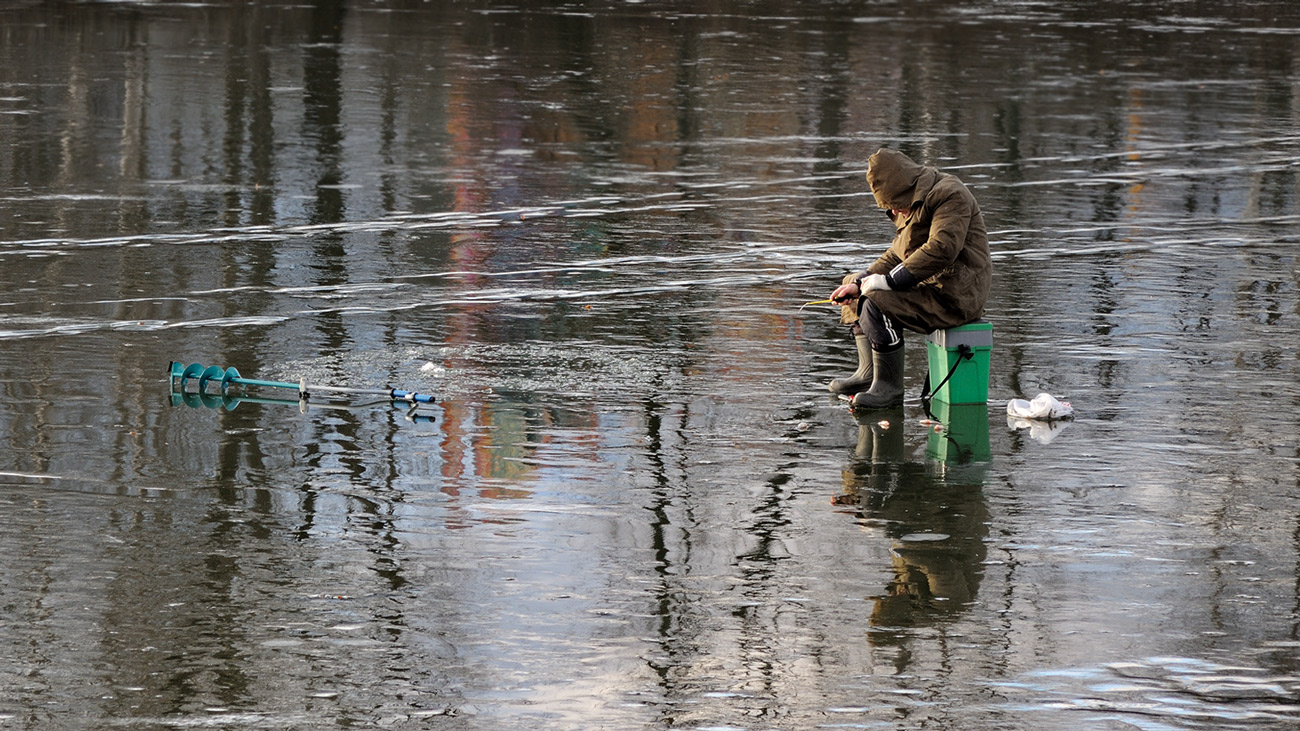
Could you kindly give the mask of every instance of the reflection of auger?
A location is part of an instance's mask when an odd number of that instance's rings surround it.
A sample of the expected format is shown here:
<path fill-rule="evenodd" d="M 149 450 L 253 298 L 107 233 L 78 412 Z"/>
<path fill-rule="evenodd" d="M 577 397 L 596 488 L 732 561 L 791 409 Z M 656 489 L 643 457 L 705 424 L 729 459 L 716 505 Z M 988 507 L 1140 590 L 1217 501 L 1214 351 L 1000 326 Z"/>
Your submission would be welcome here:
<path fill-rule="evenodd" d="M 282 404 L 297 404 L 304 414 L 316 394 L 340 394 L 380 396 L 384 399 L 368 403 L 352 405 L 329 403 L 312 403 L 313 406 L 349 410 L 386 403 L 411 405 L 405 417 L 412 421 L 433 421 L 433 417 L 415 414 L 420 405 L 435 403 L 435 396 L 396 389 L 369 389 L 316 385 L 309 386 L 304 379 L 294 383 L 245 378 L 233 367 L 225 368 L 194 363 L 186 366 L 174 361 L 169 364 L 169 380 L 173 405 L 184 403 L 192 407 L 225 408 L 230 411 L 241 403 Z M 272 388 L 292 389 L 298 392 L 298 400 L 260 398 L 230 394 L 231 385 L 246 387 L 250 386 Z M 186 385 L 189 378 L 197 381 L 197 391 L 186 391 Z M 210 389 L 218 385 L 215 393 Z"/>

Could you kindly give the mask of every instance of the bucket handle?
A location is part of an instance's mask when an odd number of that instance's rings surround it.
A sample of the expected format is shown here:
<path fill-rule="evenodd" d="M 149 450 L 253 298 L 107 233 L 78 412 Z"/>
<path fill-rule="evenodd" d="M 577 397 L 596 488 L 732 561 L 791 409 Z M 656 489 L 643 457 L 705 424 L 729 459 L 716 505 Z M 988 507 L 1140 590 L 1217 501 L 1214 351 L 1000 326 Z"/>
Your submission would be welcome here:
<path fill-rule="evenodd" d="M 966 344 L 957 344 L 958 357 L 951 367 L 948 373 L 932 391 L 930 387 L 930 377 L 927 369 L 921 397 L 922 404 L 927 417 L 931 420 L 935 418 L 931 411 L 930 406 L 933 395 L 939 392 L 954 374 L 958 366 L 964 361 L 974 358 L 974 351 L 972 347 Z"/>

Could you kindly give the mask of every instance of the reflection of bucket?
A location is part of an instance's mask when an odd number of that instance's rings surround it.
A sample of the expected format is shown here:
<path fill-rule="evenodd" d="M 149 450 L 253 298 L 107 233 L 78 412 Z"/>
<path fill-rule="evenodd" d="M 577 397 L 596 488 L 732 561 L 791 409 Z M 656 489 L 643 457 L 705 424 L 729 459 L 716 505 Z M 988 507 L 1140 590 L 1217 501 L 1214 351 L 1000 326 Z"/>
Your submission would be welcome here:
<path fill-rule="evenodd" d="M 983 319 L 968 324 L 944 330 L 936 330 L 927 336 L 928 371 L 929 382 L 936 389 L 932 397 L 934 401 L 952 404 L 987 404 L 990 367 L 990 356 L 993 343 L 993 332 L 991 323 Z M 962 354 L 963 346 L 971 351 L 971 357 L 967 358 Z"/>
<path fill-rule="evenodd" d="M 929 435 L 926 452 L 928 457 L 946 462 L 957 463 L 988 461 L 991 457 L 989 438 L 989 416 L 986 404 L 964 404 L 954 405 L 936 400 L 932 410 L 935 418 L 943 424 L 943 429 L 938 431 L 932 430 Z"/>

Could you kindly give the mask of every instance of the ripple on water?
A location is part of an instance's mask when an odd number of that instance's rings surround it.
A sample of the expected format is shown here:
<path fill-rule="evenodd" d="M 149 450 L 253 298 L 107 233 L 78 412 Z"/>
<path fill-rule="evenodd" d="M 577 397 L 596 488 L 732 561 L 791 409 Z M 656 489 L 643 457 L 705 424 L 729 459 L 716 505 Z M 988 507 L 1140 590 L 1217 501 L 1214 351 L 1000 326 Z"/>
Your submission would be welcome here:
<path fill-rule="evenodd" d="M 1300 675 L 1278 672 L 1256 666 L 1240 664 L 1226 665 L 1202 659 L 1177 657 L 1153 657 L 1138 661 L 1117 662 L 1102 666 L 1039 671 L 1026 676 L 1025 682 L 998 684 L 1009 689 L 1030 690 L 1041 699 L 1030 706 L 1041 709 L 1098 712 L 1116 716 L 1136 725 L 1150 724 L 1162 718 L 1168 725 L 1163 728 L 1184 728 L 1186 723 L 1255 722 L 1300 723 Z"/>

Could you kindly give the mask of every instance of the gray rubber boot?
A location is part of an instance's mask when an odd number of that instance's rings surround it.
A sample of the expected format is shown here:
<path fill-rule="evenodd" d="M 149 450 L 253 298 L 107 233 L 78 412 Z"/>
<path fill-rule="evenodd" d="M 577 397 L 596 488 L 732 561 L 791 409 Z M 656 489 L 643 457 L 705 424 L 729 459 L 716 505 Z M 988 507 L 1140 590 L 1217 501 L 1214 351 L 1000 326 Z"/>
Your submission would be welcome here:
<path fill-rule="evenodd" d="M 852 403 L 855 408 L 877 409 L 901 405 L 904 397 L 904 348 L 900 346 L 894 350 L 884 353 L 873 350 L 873 380 L 869 390 L 857 393 L 853 398 Z"/>
<path fill-rule="evenodd" d="M 864 335 L 855 335 L 854 338 L 858 354 L 858 368 L 850 377 L 833 379 L 829 384 L 829 390 L 834 393 L 848 395 L 855 394 L 870 388 L 873 378 L 873 367 L 872 352 L 868 337 Z"/>

